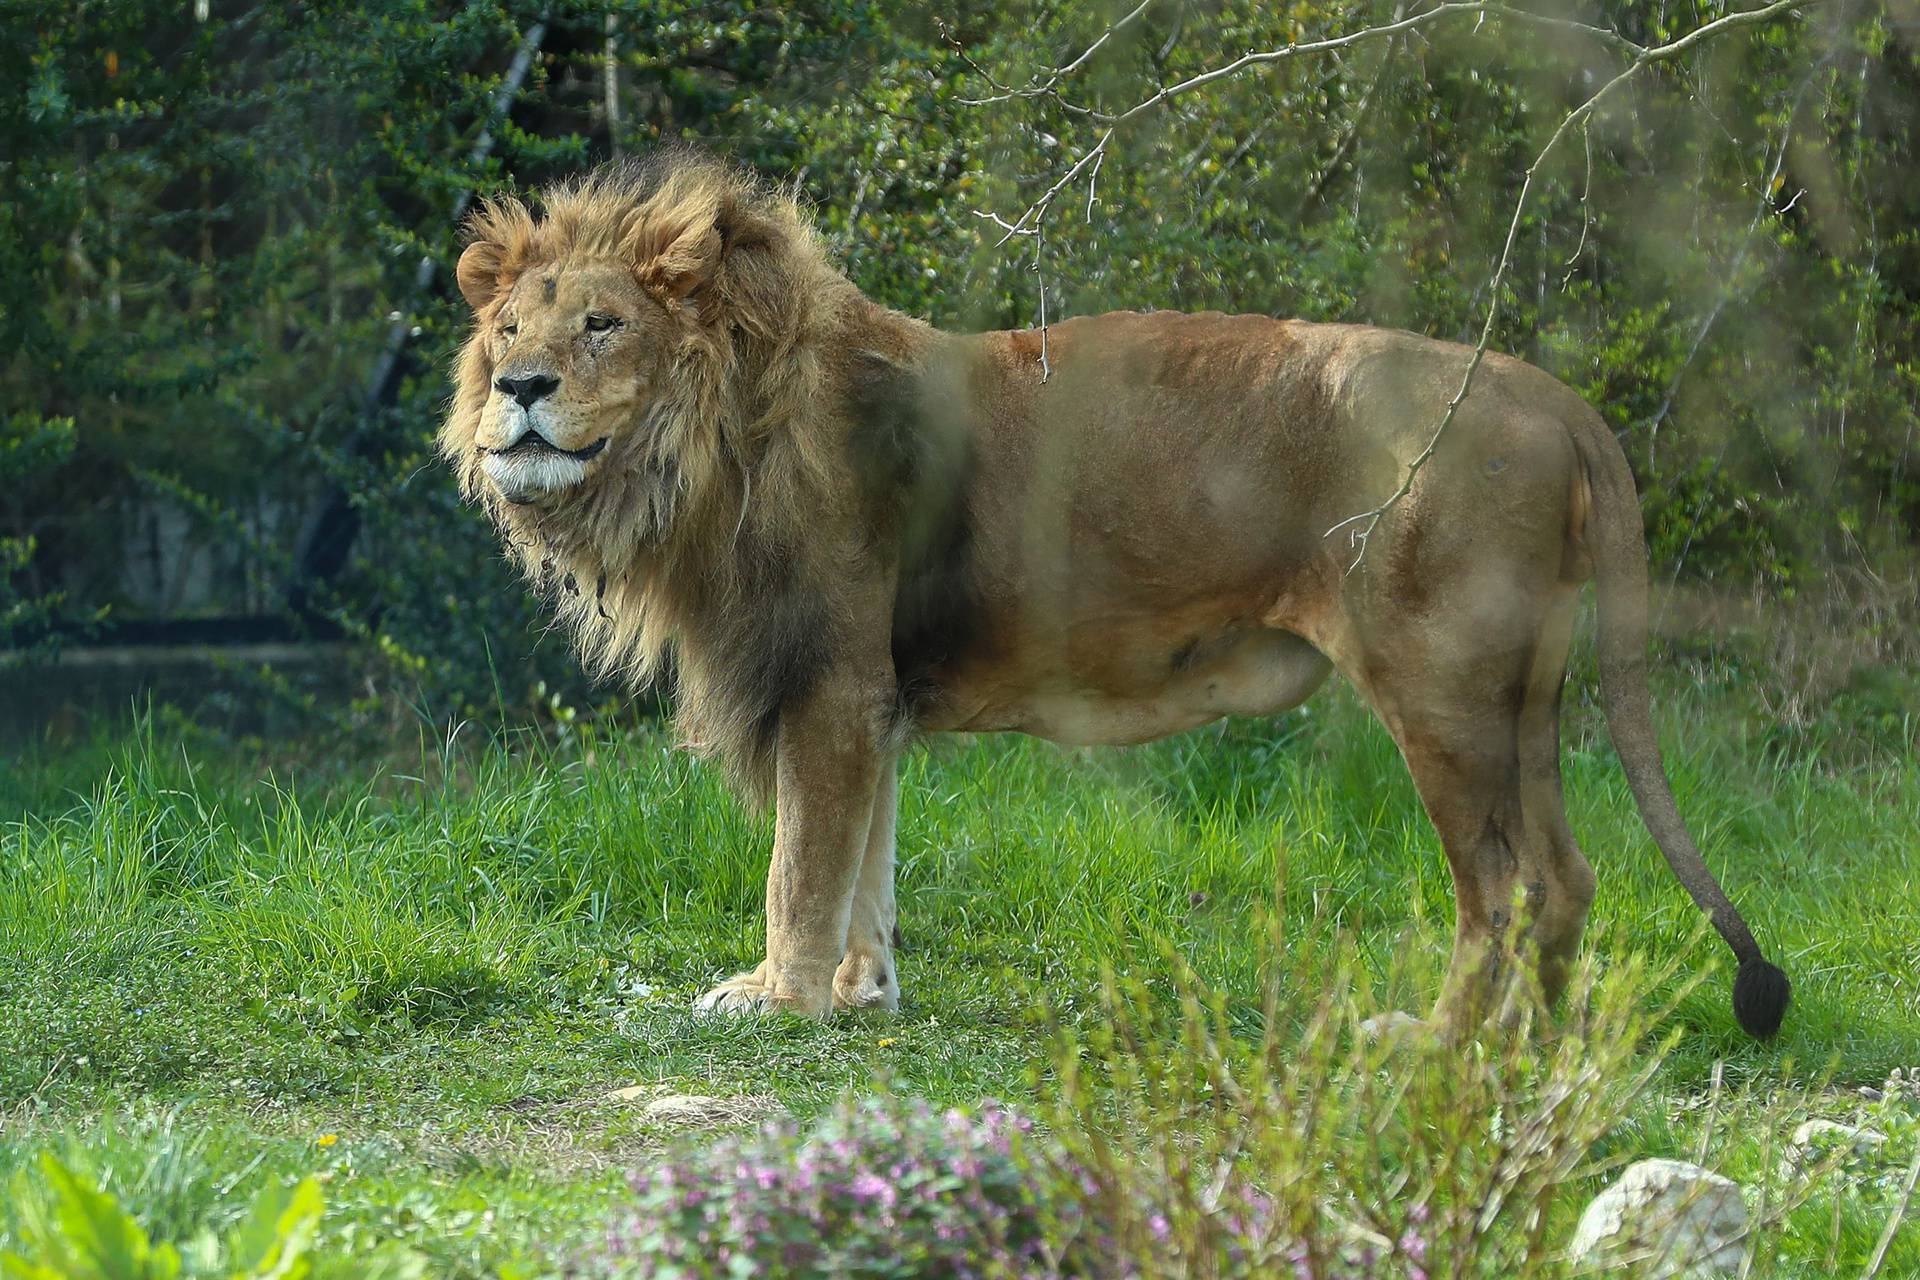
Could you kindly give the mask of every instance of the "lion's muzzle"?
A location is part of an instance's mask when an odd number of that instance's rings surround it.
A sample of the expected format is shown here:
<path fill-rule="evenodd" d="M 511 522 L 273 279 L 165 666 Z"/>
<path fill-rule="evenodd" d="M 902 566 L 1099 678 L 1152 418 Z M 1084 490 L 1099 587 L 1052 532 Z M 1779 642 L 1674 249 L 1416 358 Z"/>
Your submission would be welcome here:
<path fill-rule="evenodd" d="M 589 462 L 603 452 L 608 443 L 608 437 L 603 437 L 580 449 L 567 450 L 553 444 L 533 426 L 527 425 L 524 430 L 502 449 L 480 446 L 482 471 L 509 502 L 527 503 L 571 489 L 586 477 Z"/>

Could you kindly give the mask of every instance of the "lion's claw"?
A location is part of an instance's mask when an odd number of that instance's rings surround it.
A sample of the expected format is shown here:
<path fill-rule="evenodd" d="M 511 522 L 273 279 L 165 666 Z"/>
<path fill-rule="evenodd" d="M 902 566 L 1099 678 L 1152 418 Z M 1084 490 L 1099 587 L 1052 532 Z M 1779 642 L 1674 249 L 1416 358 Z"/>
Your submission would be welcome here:
<path fill-rule="evenodd" d="M 757 972 L 741 974 L 722 983 L 700 996 L 695 1003 L 696 1010 L 703 1013 L 738 1016 L 763 1013 L 772 1008 L 773 991 L 762 983 Z"/>
<path fill-rule="evenodd" d="M 884 957 L 860 953 L 849 953 L 843 960 L 836 974 L 833 987 L 833 1007 L 837 1010 L 874 1010 L 890 1012 L 897 1011 L 899 1004 L 898 986 L 891 976 L 891 967 Z"/>

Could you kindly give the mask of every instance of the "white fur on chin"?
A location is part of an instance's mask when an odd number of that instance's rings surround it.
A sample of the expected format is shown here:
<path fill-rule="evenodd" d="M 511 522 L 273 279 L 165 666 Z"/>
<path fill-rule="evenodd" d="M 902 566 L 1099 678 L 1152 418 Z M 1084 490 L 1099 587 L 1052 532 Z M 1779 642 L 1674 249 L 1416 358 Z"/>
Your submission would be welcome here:
<path fill-rule="evenodd" d="M 564 491 L 580 484 L 587 472 L 589 463 L 557 453 L 544 451 L 537 453 L 519 453 L 508 455 L 489 453 L 481 461 L 482 470 L 506 498 L 513 501 L 523 501 Z"/>

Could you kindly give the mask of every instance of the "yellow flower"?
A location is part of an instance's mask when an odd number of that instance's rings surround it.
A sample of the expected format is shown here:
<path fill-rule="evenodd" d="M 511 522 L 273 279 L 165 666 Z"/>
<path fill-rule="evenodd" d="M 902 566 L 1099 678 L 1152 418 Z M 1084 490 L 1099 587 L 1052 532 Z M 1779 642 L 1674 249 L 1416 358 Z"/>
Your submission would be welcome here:
<path fill-rule="evenodd" d="M 322 1148 L 327 1148 L 336 1144 L 338 1140 L 338 1135 L 334 1133 L 326 1133 L 318 1136 L 316 1140 L 318 1146 Z"/>
<path fill-rule="evenodd" d="M 895 1038 L 891 1037 L 882 1037 L 877 1042 L 877 1047 L 884 1049 L 893 1046 L 896 1042 Z"/>

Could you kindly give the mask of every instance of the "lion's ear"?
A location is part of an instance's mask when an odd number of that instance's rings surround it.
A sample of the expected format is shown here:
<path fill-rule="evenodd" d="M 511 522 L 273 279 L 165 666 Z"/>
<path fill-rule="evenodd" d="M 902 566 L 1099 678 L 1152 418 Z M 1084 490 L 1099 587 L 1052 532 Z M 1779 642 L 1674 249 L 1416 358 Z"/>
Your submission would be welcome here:
<path fill-rule="evenodd" d="M 704 217 L 691 222 L 672 233 L 657 237 L 653 244 L 642 246 L 636 256 L 634 271 L 640 285 L 677 300 L 686 298 L 711 280 L 717 272 L 726 245 L 718 217 Z"/>
<path fill-rule="evenodd" d="M 495 243 L 482 240 L 470 244 L 462 254 L 456 268 L 456 280 L 463 297 L 476 312 L 485 308 L 498 293 L 502 280 L 501 270 L 504 254 L 502 247 Z"/>

